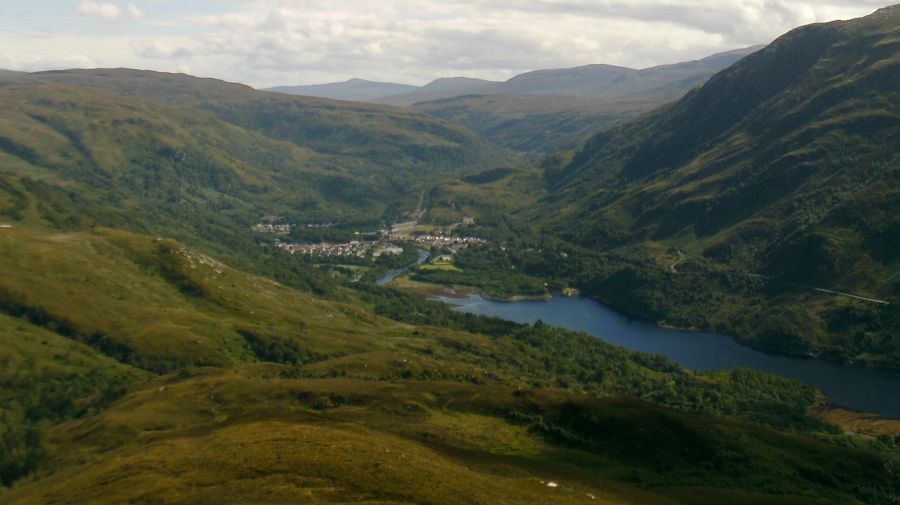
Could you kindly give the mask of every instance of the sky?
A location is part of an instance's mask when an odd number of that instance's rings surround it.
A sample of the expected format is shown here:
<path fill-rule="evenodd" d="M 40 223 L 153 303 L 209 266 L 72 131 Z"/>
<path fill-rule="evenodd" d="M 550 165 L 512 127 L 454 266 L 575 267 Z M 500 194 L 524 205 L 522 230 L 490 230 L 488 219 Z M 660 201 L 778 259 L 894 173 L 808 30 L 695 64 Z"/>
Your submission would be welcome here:
<path fill-rule="evenodd" d="M 768 43 L 789 30 L 805 24 L 858 17 L 893 3 L 878 0 L 349 0 L 0 0 L 0 68 L 29 71 L 68 68 L 125 67 L 187 73 L 245 83 L 258 87 L 335 82 L 357 77 L 371 80 L 423 84 L 440 77 L 462 76 L 501 80 L 526 71 L 601 63 L 639 68 L 690 60 L 733 49 Z"/>

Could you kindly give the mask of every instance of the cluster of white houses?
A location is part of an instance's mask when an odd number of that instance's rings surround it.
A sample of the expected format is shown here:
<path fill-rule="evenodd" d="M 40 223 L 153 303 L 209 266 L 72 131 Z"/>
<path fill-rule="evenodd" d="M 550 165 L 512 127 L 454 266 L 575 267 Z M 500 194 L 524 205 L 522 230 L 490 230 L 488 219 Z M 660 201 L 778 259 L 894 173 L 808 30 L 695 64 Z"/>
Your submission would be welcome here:
<path fill-rule="evenodd" d="M 277 244 L 281 249 L 291 254 L 300 254 L 323 257 L 351 257 L 364 258 L 367 254 L 374 246 L 376 242 L 358 241 L 352 241 L 348 243 L 338 244 L 327 243 L 311 244 L 293 244 L 283 243 Z"/>
<path fill-rule="evenodd" d="M 293 224 L 277 224 L 259 223 L 252 227 L 253 231 L 260 233 L 277 234 L 288 234 L 294 229 L 321 229 L 336 227 L 336 223 L 311 223 L 295 225 Z"/>
<path fill-rule="evenodd" d="M 286 224 L 266 224 L 260 223 L 252 227 L 253 231 L 260 233 L 277 234 L 288 234 L 292 229 L 294 225 Z"/>
<path fill-rule="evenodd" d="M 371 253 L 372 258 L 377 258 L 383 255 L 395 255 L 403 253 L 403 248 L 386 240 L 356 240 L 346 243 L 317 243 L 313 244 L 293 243 L 277 243 L 278 247 L 291 254 L 298 254 L 319 257 L 348 257 L 365 258 Z M 439 248 L 448 249 L 454 253 L 471 246 L 486 244 L 486 240 L 473 237 L 465 237 L 442 235 L 421 235 L 407 238 L 403 240 L 412 240 L 417 246 L 425 248 Z M 281 233 L 279 226 L 290 226 L 288 225 L 256 225 L 268 227 L 268 233 Z"/>
<path fill-rule="evenodd" d="M 472 237 L 463 237 L 439 235 L 423 235 L 412 238 L 417 245 L 429 247 L 447 247 L 454 251 L 466 248 L 470 246 L 478 245 L 482 245 L 487 242 L 483 239 Z"/>

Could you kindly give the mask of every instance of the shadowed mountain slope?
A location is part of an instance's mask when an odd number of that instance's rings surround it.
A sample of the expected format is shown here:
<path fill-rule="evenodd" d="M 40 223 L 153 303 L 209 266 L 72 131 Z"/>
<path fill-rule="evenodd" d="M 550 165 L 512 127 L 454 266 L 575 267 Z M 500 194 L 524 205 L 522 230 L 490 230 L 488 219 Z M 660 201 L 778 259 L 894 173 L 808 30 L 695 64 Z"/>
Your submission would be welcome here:
<path fill-rule="evenodd" d="M 565 239 L 596 249 L 652 245 L 661 263 L 678 261 L 677 273 L 730 272 L 768 280 L 769 286 L 752 297 L 767 300 L 753 309 L 723 301 L 711 305 L 706 323 L 735 328 L 764 347 L 799 353 L 834 352 L 834 358 L 900 364 L 900 344 L 895 333 L 900 292 L 900 220 L 900 42 L 900 7 L 891 7 L 857 20 L 807 26 L 788 33 L 770 46 L 742 60 L 678 102 L 642 118 L 596 135 L 571 161 L 547 169 L 555 215 L 549 220 L 557 226 L 566 223 Z M 811 290 L 821 288 L 855 295 L 875 302 Z M 805 307 L 789 315 L 790 306 Z"/>
<path fill-rule="evenodd" d="M 492 95 L 470 95 L 417 103 L 414 107 L 434 117 L 458 124 L 478 133 L 495 143 L 517 152 L 538 156 L 553 152 L 573 150 L 582 146 L 587 139 L 598 131 L 652 109 L 665 102 L 656 99 L 627 101 L 551 95 L 496 94 Z"/>

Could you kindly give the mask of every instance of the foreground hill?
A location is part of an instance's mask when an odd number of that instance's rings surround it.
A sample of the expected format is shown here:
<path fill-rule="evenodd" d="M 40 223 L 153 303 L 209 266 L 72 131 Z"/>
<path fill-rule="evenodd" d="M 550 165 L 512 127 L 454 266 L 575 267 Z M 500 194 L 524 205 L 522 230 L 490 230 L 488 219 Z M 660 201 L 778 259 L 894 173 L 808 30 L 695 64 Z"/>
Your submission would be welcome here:
<path fill-rule="evenodd" d="M 651 256 L 663 273 L 628 274 L 617 281 L 595 281 L 599 293 L 610 296 L 613 285 L 641 294 L 643 315 L 677 324 L 726 328 L 767 349 L 896 367 L 900 365 L 898 304 L 900 300 L 900 152 L 900 7 L 891 7 L 857 20 L 808 26 L 789 33 L 770 46 L 742 60 L 678 102 L 645 117 L 595 136 L 570 160 L 548 168 L 555 214 L 550 220 L 566 240 L 596 249 L 620 249 Z M 676 286 L 709 294 L 689 307 Z"/>
<path fill-rule="evenodd" d="M 457 503 L 514 501 L 552 503 L 892 503 L 900 488 L 890 469 L 891 453 L 836 445 L 826 428 L 805 416 L 813 392 L 796 383 L 746 371 L 698 375 L 657 358 L 625 351 L 584 335 L 459 315 L 447 308 L 381 290 L 343 291 L 344 302 L 325 300 L 237 270 L 176 242 L 105 229 L 67 233 L 31 227 L 1 228 L 0 328 L 4 417 L 0 473 L 6 485 L 33 474 L 0 496 L 4 503 L 114 502 L 203 503 L 218 500 L 284 500 L 314 503 Z"/>

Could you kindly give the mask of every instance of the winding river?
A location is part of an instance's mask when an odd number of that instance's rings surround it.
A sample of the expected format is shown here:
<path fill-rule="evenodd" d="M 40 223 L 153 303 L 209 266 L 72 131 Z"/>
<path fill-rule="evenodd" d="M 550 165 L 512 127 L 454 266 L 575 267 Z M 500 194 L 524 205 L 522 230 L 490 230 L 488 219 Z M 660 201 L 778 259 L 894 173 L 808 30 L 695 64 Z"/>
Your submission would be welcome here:
<path fill-rule="evenodd" d="M 881 416 L 900 419 L 900 374 L 878 372 L 814 360 L 773 355 L 756 350 L 738 343 L 735 339 L 723 334 L 681 331 L 661 328 L 651 323 L 632 320 L 591 299 L 555 297 L 547 301 L 502 302 L 489 300 L 476 294 L 464 299 L 437 297 L 433 299 L 454 305 L 459 311 L 497 317 L 517 322 L 530 324 L 540 320 L 547 324 L 587 333 L 611 343 L 637 351 L 664 355 L 688 368 L 702 371 L 720 369 L 747 368 L 798 379 L 825 392 L 833 403 L 859 411 L 874 413 Z"/>
<path fill-rule="evenodd" d="M 373 282 L 377 286 L 382 286 L 390 282 L 414 268 L 423 264 L 430 257 L 430 252 L 423 249 L 418 249 L 418 258 L 415 262 L 402 268 L 393 270 Z"/>

